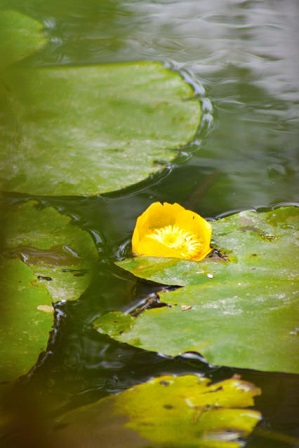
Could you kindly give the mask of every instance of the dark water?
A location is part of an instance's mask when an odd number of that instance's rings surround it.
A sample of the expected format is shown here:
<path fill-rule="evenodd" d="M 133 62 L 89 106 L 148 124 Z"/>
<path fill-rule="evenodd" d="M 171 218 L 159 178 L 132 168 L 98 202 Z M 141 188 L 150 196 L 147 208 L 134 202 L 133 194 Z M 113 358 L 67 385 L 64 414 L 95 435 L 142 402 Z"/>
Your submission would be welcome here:
<path fill-rule="evenodd" d="M 179 202 L 210 218 L 239 209 L 269 207 L 281 203 L 298 202 L 299 72 L 298 52 L 299 44 L 299 4 L 297 0 L 238 0 L 162 0 L 158 1 L 78 0 L 1 0 L 1 7 L 14 8 L 45 22 L 50 45 L 30 61 L 38 65 L 72 65 L 137 60 L 161 60 L 188 74 L 201 91 L 203 100 L 204 118 L 198 138 L 176 162 L 158 175 L 125 191 L 92 198 L 40 198 L 44 203 L 53 205 L 76 219 L 79 225 L 91 233 L 98 247 L 100 258 L 97 278 L 78 302 L 57 306 L 57 326 L 49 345 L 47 358 L 34 372 L 24 390 L 38 389 L 42 399 L 48 401 L 50 396 L 67 408 L 92 401 L 107 394 L 120 391 L 153 375 L 172 372 L 204 372 L 214 380 L 230 377 L 236 370 L 210 367 L 198 358 L 166 358 L 119 344 L 92 330 L 92 320 L 101 313 L 130 306 L 158 289 L 156 285 L 141 281 L 114 266 L 113 261 L 123 255 L 133 229 L 136 217 L 153 201 Z M 299 375 L 238 370 L 244 378 L 252 381 L 264 391 L 256 405 L 264 417 L 259 428 L 281 433 L 279 440 L 265 438 L 257 430 L 248 442 L 250 448 L 296 446 L 281 435 L 299 436 Z"/>

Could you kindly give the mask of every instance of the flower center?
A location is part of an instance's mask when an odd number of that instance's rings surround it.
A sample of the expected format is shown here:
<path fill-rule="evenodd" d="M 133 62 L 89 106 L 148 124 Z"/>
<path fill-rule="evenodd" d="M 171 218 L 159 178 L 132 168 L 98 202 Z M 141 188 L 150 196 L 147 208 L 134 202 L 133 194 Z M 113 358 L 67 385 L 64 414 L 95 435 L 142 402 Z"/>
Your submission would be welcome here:
<path fill-rule="evenodd" d="M 147 235 L 147 237 L 157 241 L 162 244 L 172 249 L 177 250 L 180 255 L 185 258 L 190 258 L 195 256 L 201 249 L 202 243 L 195 234 L 184 230 L 177 226 L 167 225 L 167 226 L 155 229 L 152 233 Z"/>

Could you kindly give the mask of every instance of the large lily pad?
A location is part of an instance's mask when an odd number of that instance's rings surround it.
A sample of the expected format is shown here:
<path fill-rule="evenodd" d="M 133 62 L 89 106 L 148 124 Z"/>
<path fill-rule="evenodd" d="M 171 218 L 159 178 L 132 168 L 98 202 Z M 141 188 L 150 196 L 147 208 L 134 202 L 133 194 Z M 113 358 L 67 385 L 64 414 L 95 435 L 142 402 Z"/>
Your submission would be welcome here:
<path fill-rule="evenodd" d="M 46 349 L 50 331 L 53 324 L 53 310 L 52 303 L 61 300 L 73 300 L 79 298 L 90 282 L 97 257 L 97 252 L 90 236 L 85 232 L 70 223 L 70 218 L 62 215 L 50 207 L 41 210 L 36 207 L 34 201 L 23 204 L 14 205 L 6 209 L 4 214 L 1 218 L 1 228 L 2 232 L 0 264 L 1 272 L 1 287 L 0 374 L 1 382 L 11 381 L 28 372 L 35 364 L 40 353 Z"/>
<path fill-rule="evenodd" d="M 220 250 L 224 257 L 215 256 L 202 262 L 190 262 L 182 260 L 140 257 L 123 261 L 119 265 L 140 277 L 166 284 L 187 286 L 170 293 L 161 294 L 161 300 L 168 303 L 170 307 L 148 310 L 136 318 L 120 313 L 111 313 L 100 318 L 95 324 L 99 331 L 108 333 L 117 339 L 145 349 L 157 351 L 171 355 L 177 355 L 185 351 L 196 350 L 206 357 L 210 363 L 245 368 L 299 373 L 299 332 L 298 269 L 299 243 L 299 207 L 284 207 L 269 212 L 261 213 L 246 211 L 219 220 L 213 223 L 214 246 Z"/>
<path fill-rule="evenodd" d="M 13 10 L 0 10 L 0 68 L 3 68 L 28 56 L 32 53 L 38 50 L 45 45 L 46 41 L 43 31 L 43 24 L 30 17 Z"/>
<path fill-rule="evenodd" d="M 136 386 L 116 396 L 107 398 L 72 412 L 61 418 L 57 423 L 57 429 L 54 433 L 52 442 L 61 446 L 75 448 L 84 445 L 107 447 L 116 447 L 145 448 L 150 446 L 164 448 L 176 447 L 187 448 L 199 447 L 206 448 L 237 448 L 243 446 L 243 439 L 249 435 L 261 417 L 259 412 L 247 408 L 254 404 L 254 396 L 259 395 L 260 391 L 253 384 L 234 378 L 211 385 L 208 379 L 192 375 L 179 376 L 181 377 L 165 376 L 153 379 L 147 383 Z"/>
<path fill-rule="evenodd" d="M 0 150 L 1 164 L 0 173 L 2 190 L 42 195 L 94 195 L 123 188 L 143 180 L 175 158 L 178 150 L 195 136 L 200 120 L 200 102 L 192 99 L 193 90 L 178 73 L 173 72 L 157 62 L 139 62 L 88 67 L 69 67 L 10 70 L 5 73 L 5 86 L 2 95 L 11 108 L 9 120 L 4 117 Z"/>

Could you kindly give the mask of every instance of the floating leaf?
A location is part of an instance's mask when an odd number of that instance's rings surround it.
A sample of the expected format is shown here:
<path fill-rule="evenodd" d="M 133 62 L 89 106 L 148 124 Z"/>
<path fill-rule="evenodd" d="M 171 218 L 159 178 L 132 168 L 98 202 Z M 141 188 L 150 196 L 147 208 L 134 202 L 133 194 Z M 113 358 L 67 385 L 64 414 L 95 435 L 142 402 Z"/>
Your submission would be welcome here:
<path fill-rule="evenodd" d="M 0 353 L 1 366 L 0 377 L 2 382 L 15 379 L 29 371 L 35 364 L 40 353 L 46 349 L 49 333 L 53 324 L 53 310 L 52 303 L 61 300 L 73 300 L 79 298 L 89 284 L 97 257 L 97 252 L 92 240 L 88 234 L 70 223 L 70 218 L 59 214 L 56 210 L 49 207 L 41 210 L 35 207 L 35 203 L 31 201 L 26 203 L 13 205 L 7 209 L 1 219 L 1 229 L 3 233 L 1 243 L 1 254 L 0 258 L 1 276 L 0 280 L 2 293 L 1 308 Z"/>
<path fill-rule="evenodd" d="M 4 254 L 10 258 L 19 258 L 30 268 L 36 277 L 36 286 L 45 285 L 49 292 L 54 302 L 64 300 L 74 300 L 80 297 L 89 284 L 98 256 L 94 243 L 88 233 L 73 225 L 69 217 L 62 215 L 52 208 L 48 207 L 41 210 L 36 207 L 33 201 L 15 206 L 6 214 L 5 240 L 3 246 Z"/>
<path fill-rule="evenodd" d="M 28 56 L 32 53 L 38 50 L 45 45 L 46 41 L 43 31 L 43 24 L 32 18 L 13 10 L 2 10 L 0 13 L 0 68 L 7 66 Z"/>
<path fill-rule="evenodd" d="M 2 142 L 0 148 L 1 165 L 0 174 L 3 190 L 42 195 L 93 195 L 123 188 L 143 180 L 175 158 L 179 149 L 194 137 L 200 121 L 200 102 L 192 98 L 193 92 L 191 86 L 186 83 L 179 74 L 167 69 L 159 62 L 140 62 L 87 67 L 36 68 L 19 71 L 7 70 L 5 83 L 9 88 L 1 93 L 11 105 L 10 120 L 6 119 L 2 131 Z"/>
<path fill-rule="evenodd" d="M 58 421 L 57 429 L 54 434 L 53 441 L 60 446 L 69 447 L 78 447 L 84 445 L 107 447 L 118 447 L 143 448 L 151 446 L 163 448 L 178 447 L 227 448 L 237 448 L 243 446 L 243 441 L 251 432 L 260 419 L 260 413 L 247 407 L 254 405 L 253 397 L 260 394 L 260 390 L 250 383 L 234 378 L 210 385 L 209 379 L 192 375 L 187 375 L 176 377 L 168 375 L 153 379 L 146 383 L 134 387 L 116 396 L 107 398 L 93 404 L 71 412 Z"/>
<path fill-rule="evenodd" d="M 53 323 L 53 311 L 51 298 L 45 286 L 43 285 L 36 285 L 37 280 L 32 271 L 28 266 L 21 261 L 16 259 L 10 260 L 2 260 L 0 261 L 1 277 L 0 275 L 1 292 L 1 315 L 0 338 L 0 379 L 2 386 L 6 387 L 6 383 L 16 379 L 25 374 L 36 364 L 39 354 L 46 349 L 49 336 Z"/>
<path fill-rule="evenodd" d="M 100 332 L 106 332 L 116 339 L 136 346 L 170 355 L 175 355 L 192 350 L 200 352 L 210 363 L 244 368 L 299 373 L 299 334 L 298 267 L 297 262 L 299 254 L 299 207 L 283 207 L 269 212 L 261 213 L 246 211 L 221 219 L 213 223 L 213 235 L 214 245 L 223 254 L 223 258 L 216 256 L 201 262 L 191 262 L 182 260 L 138 257 L 118 263 L 123 268 L 142 278 L 166 284 L 186 286 L 173 292 L 161 294 L 161 301 L 168 303 L 170 307 L 147 310 L 137 318 L 129 316 L 123 318 L 121 313 L 115 313 L 99 318 L 95 324 Z"/>

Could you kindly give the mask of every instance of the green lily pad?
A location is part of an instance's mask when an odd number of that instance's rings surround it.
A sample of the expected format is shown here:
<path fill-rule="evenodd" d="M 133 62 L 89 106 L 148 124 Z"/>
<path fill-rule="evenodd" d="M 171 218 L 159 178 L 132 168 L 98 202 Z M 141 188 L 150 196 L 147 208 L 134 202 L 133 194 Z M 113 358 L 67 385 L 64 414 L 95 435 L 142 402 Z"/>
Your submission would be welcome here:
<path fill-rule="evenodd" d="M 10 120 L 5 115 L 2 133 L 2 142 L 0 147 L 2 190 L 41 195 L 94 195 L 124 188 L 143 180 L 175 158 L 178 150 L 194 138 L 200 121 L 201 110 L 199 101 L 193 98 L 193 90 L 178 73 L 173 72 L 157 62 L 138 62 L 87 67 L 36 68 L 19 71 L 10 69 L 6 73 L 5 85 L 9 87 L 1 95 L 11 105 Z"/>
<path fill-rule="evenodd" d="M 140 257 L 123 261 L 117 264 L 140 277 L 166 284 L 185 286 L 170 293 L 161 293 L 161 301 L 166 302 L 171 306 L 144 311 L 137 319 L 117 312 L 100 317 L 94 324 L 99 331 L 107 333 L 116 339 L 149 350 L 156 351 L 170 355 L 175 355 L 192 350 L 200 352 L 212 364 L 272 371 L 282 371 L 299 373 L 299 308 L 298 267 L 299 245 L 299 207 L 283 207 L 272 211 L 263 213 L 246 211 L 221 219 L 213 223 L 213 234 L 214 246 L 218 248 L 223 257 L 214 256 L 201 262 L 190 262 L 183 260 Z"/>
<path fill-rule="evenodd" d="M 2 388 L 7 386 L 10 382 L 25 374 L 35 365 L 40 354 L 45 351 L 54 319 L 51 297 L 44 285 L 36 286 L 36 278 L 31 269 L 19 260 L 5 260 L 0 260 L 1 276 L 0 282 L 2 291 L 1 308 L 0 345 L 0 377 Z"/>
<path fill-rule="evenodd" d="M 32 18 L 13 10 L 2 10 L 0 13 L 0 68 L 3 68 L 28 56 L 32 53 L 38 50 L 45 45 L 46 41 L 43 31 L 43 24 Z"/>
<path fill-rule="evenodd" d="M 211 385 L 209 379 L 192 375 L 187 375 L 176 377 L 167 375 L 153 379 L 146 383 L 134 387 L 116 396 L 107 398 L 69 413 L 61 418 L 57 423 L 57 429 L 53 436 L 53 442 L 65 447 L 79 447 L 83 445 L 110 447 L 146 448 L 150 446 L 165 448 L 178 447 L 227 448 L 238 448 L 243 446 L 244 438 L 250 434 L 261 417 L 260 413 L 247 407 L 254 405 L 253 397 L 260 394 L 260 390 L 250 383 L 234 378 Z"/>
<path fill-rule="evenodd" d="M 70 218 L 62 215 L 52 208 L 38 209 L 35 202 L 31 201 L 23 204 L 16 204 L 6 209 L 1 218 L 1 226 L 2 234 L 0 263 L 2 299 L 1 303 L 0 358 L 1 362 L 0 375 L 1 382 L 12 381 L 25 374 L 34 366 L 40 353 L 46 349 L 49 336 L 53 323 L 53 302 L 78 299 L 90 283 L 97 258 L 97 252 L 90 236 L 85 232 L 70 223 Z"/>
<path fill-rule="evenodd" d="M 3 246 L 4 254 L 10 258 L 19 258 L 30 268 L 36 277 L 36 286 L 44 285 L 51 295 L 53 302 L 78 299 L 86 289 L 90 282 L 98 259 L 98 254 L 92 239 L 89 234 L 72 224 L 69 217 L 62 215 L 52 208 L 48 207 L 41 210 L 37 208 L 35 203 L 32 201 L 24 204 L 13 206 L 6 215 L 5 237 Z"/>

